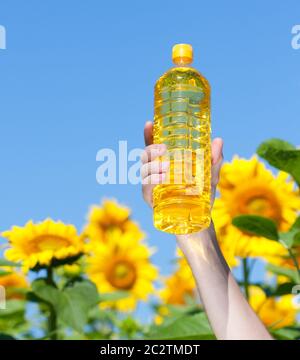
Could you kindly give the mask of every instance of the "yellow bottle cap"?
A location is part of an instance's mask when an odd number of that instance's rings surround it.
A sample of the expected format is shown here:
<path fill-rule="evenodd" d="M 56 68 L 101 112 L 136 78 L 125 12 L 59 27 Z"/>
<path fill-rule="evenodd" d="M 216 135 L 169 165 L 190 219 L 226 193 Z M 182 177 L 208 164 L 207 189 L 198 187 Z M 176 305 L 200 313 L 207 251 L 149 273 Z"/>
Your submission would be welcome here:
<path fill-rule="evenodd" d="M 175 64 L 180 65 L 184 65 L 192 63 L 193 59 L 193 49 L 191 45 L 187 44 L 177 44 L 173 46 L 172 51 L 172 59 Z"/>

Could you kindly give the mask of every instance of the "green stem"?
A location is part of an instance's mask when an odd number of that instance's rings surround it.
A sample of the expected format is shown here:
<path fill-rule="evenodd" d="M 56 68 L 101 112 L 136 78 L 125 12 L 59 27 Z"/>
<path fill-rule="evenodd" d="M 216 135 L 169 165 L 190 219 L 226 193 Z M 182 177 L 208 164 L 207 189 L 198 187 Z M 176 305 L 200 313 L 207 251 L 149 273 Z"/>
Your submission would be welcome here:
<path fill-rule="evenodd" d="M 54 281 L 53 271 L 52 267 L 48 267 L 47 270 L 47 284 L 52 285 L 50 286 L 55 286 L 56 288 L 56 285 Z"/>
<path fill-rule="evenodd" d="M 299 265 L 297 259 L 294 254 L 291 248 L 287 248 L 287 249 L 292 260 L 296 268 L 298 275 L 298 281 L 300 284 L 300 270 Z"/>
<path fill-rule="evenodd" d="M 247 299 L 248 301 L 249 299 L 249 276 L 250 274 L 248 264 L 248 259 L 246 258 L 245 257 L 242 261 L 243 266 L 243 270 L 244 284 L 245 295 Z"/>
<path fill-rule="evenodd" d="M 48 328 L 49 336 L 51 340 L 57 340 L 57 317 L 56 312 L 53 306 L 51 305 L 49 305 L 49 311 L 48 324 Z M 47 283 L 52 286 L 56 286 L 53 275 L 53 269 L 50 267 L 48 267 L 47 270 Z"/>

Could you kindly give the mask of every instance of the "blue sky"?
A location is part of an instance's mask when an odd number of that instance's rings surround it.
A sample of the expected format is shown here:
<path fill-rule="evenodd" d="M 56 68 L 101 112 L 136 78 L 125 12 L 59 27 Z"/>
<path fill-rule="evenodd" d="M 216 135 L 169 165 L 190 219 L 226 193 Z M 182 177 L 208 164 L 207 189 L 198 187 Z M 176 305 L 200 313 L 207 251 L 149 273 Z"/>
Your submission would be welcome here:
<path fill-rule="evenodd" d="M 213 136 L 223 136 L 225 143 L 225 159 L 230 160 L 235 153 L 250 158 L 260 142 L 269 137 L 280 137 L 299 145 L 300 50 L 291 48 L 291 28 L 300 22 L 300 4 L 298 0 L 282 2 L 266 1 L 176 1 L 75 1 L 9 1 L 0 2 L 0 25 L 5 26 L 7 34 L 7 50 L 0 50 L 0 159 L 1 169 L 0 194 L 1 208 L 0 227 L 3 231 L 14 224 L 22 225 L 30 219 L 39 220 L 50 217 L 72 223 L 81 229 L 90 204 L 97 203 L 104 197 L 114 197 L 133 208 L 133 218 L 140 222 L 147 234 L 149 243 L 158 249 L 153 261 L 166 273 L 170 272 L 175 243 L 173 236 L 156 231 L 152 224 L 152 214 L 142 200 L 140 187 L 136 185 L 121 185 L 101 186 L 95 181 L 97 151 L 104 147 L 117 149 L 119 140 L 128 140 L 128 148 L 143 147 L 143 124 L 153 116 L 153 87 L 157 78 L 171 66 L 171 46 L 180 42 L 192 43 L 196 59 L 193 64 L 209 79 L 212 89 L 212 118 Z"/>

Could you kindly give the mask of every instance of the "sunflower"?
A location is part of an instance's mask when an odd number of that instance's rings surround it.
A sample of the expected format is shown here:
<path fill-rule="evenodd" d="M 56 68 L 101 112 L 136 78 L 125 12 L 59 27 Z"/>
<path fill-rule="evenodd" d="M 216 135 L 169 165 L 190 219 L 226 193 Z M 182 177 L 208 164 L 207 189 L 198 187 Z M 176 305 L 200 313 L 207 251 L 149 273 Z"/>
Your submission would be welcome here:
<path fill-rule="evenodd" d="M 281 172 L 275 177 L 270 170 L 266 169 L 265 165 L 254 156 L 249 160 L 234 157 L 232 163 L 227 163 L 223 165 L 220 175 L 220 180 L 218 188 L 220 196 L 215 202 L 213 210 L 213 217 L 222 248 L 231 249 L 231 255 L 240 257 L 253 256 L 261 256 L 270 260 L 276 254 L 277 257 L 286 255 L 286 250 L 278 243 L 240 231 L 232 225 L 232 219 L 236 216 L 244 214 L 250 214 L 263 216 L 272 219 L 277 225 L 280 231 L 287 231 L 297 216 L 297 212 L 300 208 L 300 199 L 299 194 L 295 191 L 293 182 L 286 173 Z"/>
<path fill-rule="evenodd" d="M 249 291 L 250 295 L 249 302 L 252 307 L 257 314 L 266 326 L 273 329 L 277 329 L 288 326 L 292 326 L 296 321 L 297 311 L 296 307 L 293 302 L 293 295 L 284 295 L 278 298 L 267 298 L 266 294 L 260 287 L 256 286 L 250 286 Z"/>
<path fill-rule="evenodd" d="M 169 314 L 169 309 L 167 305 L 186 305 L 189 297 L 195 297 L 195 292 L 196 286 L 192 271 L 189 266 L 181 250 L 177 249 L 177 268 L 174 273 L 164 279 L 164 288 L 159 291 L 159 296 L 162 302 L 157 308 L 157 312 L 154 318 L 154 322 L 159 326 Z"/>
<path fill-rule="evenodd" d="M 140 239 L 144 238 L 144 234 L 136 223 L 130 219 L 131 212 L 129 208 L 121 205 L 115 200 L 104 200 L 101 206 L 96 205 L 92 206 L 88 215 L 88 222 L 85 228 L 84 235 L 92 241 L 106 241 L 106 235 L 112 230 L 116 228 L 120 229 L 123 232 L 130 231 L 131 233 L 135 233 L 135 236 L 140 238 Z"/>
<path fill-rule="evenodd" d="M 191 271 L 189 267 L 186 263 L 184 259 L 180 259 L 179 266 L 177 270 L 172 274 L 166 278 L 164 283 L 165 287 L 160 291 L 160 296 L 163 304 L 172 305 L 182 305 L 186 304 L 187 299 L 190 295 L 190 297 L 194 297 L 195 293 L 195 282 Z"/>
<path fill-rule="evenodd" d="M 65 260 L 72 257 L 80 255 L 83 251 L 84 244 L 81 238 L 78 236 L 76 228 L 72 225 L 67 225 L 61 222 L 56 222 L 50 219 L 47 219 L 39 223 L 34 223 L 30 221 L 23 227 L 13 226 L 11 230 L 3 232 L 2 236 L 9 240 L 10 248 L 5 251 L 6 258 L 12 261 L 21 261 L 25 272 L 36 267 L 46 267 L 52 265 L 57 261 Z"/>
<path fill-rule="evenodd" d="M 221 238 L 221 247 L 230 249 L 232 257 L 229 260 L 229 265 L 232 266 L 239 264 L 235 257 L 238 256 L 242 258 L 253 257 L 262 257 L 271 263 L 279 265 L 283 264 L 288 251 L 278 242 L 269 240 L 265 238 L 253 235 L 247 234 L 241 231 L 234 226 L 230 226 L 225 234 Z M 224 254 L 225 258 L 227 259 L 226 255 L 230 253 L 225 251 Z"/>
<path fill-rule="evenodd" d="M 177 268 L 174 273 L 164 279 L 164 287 L 159 292 L 159 296 L 161 300 L 161 304 L 157 308 L 157 313 L 154 319 L 155 323 L 158 325 L 162 323 L 165 317 L 169 316 L 169 310 L 167 305 L 183 305 L 187 304 L 187 299 L 190 297 L 195 297 L 195 291 L 196 285 L 193 277 L 192 272 L 184 256 L 180 249 L 177 249 Z"/>
<path fill-rule="evenodd" d="M 276 262 L 272 262 L 276 265 L 294 270 L 296 269 L 294 260 L 292 259 L 290 255 L 285 254 L 284 256 L 277 259 L 276 258 Z M 295 245 L 297 246 L 293 247 L 292 251 L 296 260 L 299 266 L 300 262 L 300 247 L 299 245 Z M 278 277 L 277 278 L 278 282 L 288 282 L 288 277 L 282 276 Z"/>
<path fill-rule="evenodd" d="M 22 289 L 24 289 L 28 288 L 28 283 L 24 275 L 18 272 L 14 271 L 11 272 L 7 267 L 1 267 L 1 270 L 7 272 L 7 274 L 3 275 L 0 276 L 0 286 L 5 288 L 5 296 L 7 300 L 12 299 L 21 299 L 25 297 L 22 293 Z"/>
<path fill-rule="evenodd" d="M 128 231 L 124 232 L 117 228 L 108 232 L 106 242 L 98 242 L 94 244 L 93 251 L 87 258 L 87 273 L 90 278 L 97 286 L 100 294 L 111 293 L 118 291 L 124 291 L 124 297 L 114 301 L 107 301 L 100 303 L 103 308 L 111 307 L 121 311 L 130 311 L 135 309 L 138 300 L 147 300 L 148 296 L 154 291 L 153 283 L 156 278 L 158 273 L 156 268 L 151 264 L 150 259 L 152 251 L 144 244 L 140 240 L 136 233 Z"/>

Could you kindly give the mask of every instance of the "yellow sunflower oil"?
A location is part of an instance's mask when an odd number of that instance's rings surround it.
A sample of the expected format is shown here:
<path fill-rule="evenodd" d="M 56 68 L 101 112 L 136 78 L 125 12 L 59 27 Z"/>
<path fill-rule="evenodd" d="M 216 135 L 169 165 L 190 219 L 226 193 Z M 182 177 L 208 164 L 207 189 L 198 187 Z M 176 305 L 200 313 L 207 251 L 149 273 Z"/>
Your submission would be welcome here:
<path fill-rule="evenodd" d="M 193 58 L 193 50 L 190 44 L 178 44 L 173 47 L 172 54 L 172 59 L 175 66 L 162 75 L 155 84 L 154 109 L 154 143 L 165 143 L 167 147 L 167 154 L 159 159 L 163 161 L 166 160 L 170 161 L 170 169 L 163 184 L 156 185 L 153 192 L 154 218 L 154 226 L 158 229 L 169 233 L 180 234 L 186 234 L 202 230 L 208 227 L 210 223 L 211 171 L 211 148 L 210 99 L 210 87 L 208 81 L 195 69 L 191 65 Z"/>

